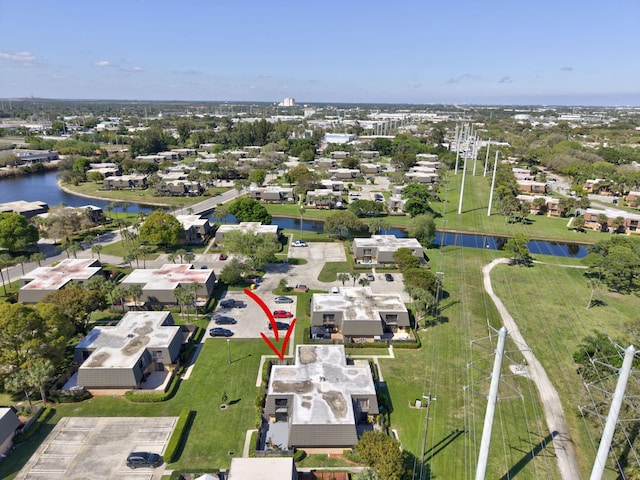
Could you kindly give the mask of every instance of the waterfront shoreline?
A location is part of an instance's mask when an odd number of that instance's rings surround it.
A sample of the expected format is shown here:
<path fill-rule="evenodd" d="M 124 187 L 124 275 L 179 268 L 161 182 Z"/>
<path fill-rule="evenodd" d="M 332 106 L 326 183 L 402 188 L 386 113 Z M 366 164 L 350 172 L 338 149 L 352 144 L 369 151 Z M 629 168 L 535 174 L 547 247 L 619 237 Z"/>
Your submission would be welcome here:
<path fill-rule="evenodd" d="M 77 192 L 67 187 L 63 186 L 60 180 L 58 180 L 57 185 L 59 189 L 68 194 L 80 197 L 112 202 L 129 203 L 133 203 L 144 206 L 157 207 L 170 209 L 173 207 L 167 204 L 141 201 L 137 201 L 133 202 L 129 200 L 125 199 L 117 199 L 102 197 L 95 195 L 91 195 Z"/>

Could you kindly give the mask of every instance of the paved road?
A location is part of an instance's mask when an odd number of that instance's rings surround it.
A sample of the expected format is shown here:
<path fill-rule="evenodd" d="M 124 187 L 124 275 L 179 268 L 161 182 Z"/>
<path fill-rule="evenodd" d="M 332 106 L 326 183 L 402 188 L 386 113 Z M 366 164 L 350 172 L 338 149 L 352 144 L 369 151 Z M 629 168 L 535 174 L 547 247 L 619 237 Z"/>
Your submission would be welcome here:
<path fill-rule="evenodd" d="M 543 406 L 548 427 L 553 436 L 553 443 L 558 466 L 562 479 L 569 480 L 577 480 L 581 478 L 573 444 L 568 429 L 559 396 L 543 367 L 529 348 L 516 323 L 501 301 L 494 293 L 491 282 L 490 272 L 497 264 L 509 263 L 508 259 L 502 258 L 494 260 L 483 268 L 483 279 L 484 287 L 499 311 L 504 325 L 515 342 L 519 344 L 523 349 L 522 353 L 527 363 L 526 369 L 528 376 L 537 386 Z"/>

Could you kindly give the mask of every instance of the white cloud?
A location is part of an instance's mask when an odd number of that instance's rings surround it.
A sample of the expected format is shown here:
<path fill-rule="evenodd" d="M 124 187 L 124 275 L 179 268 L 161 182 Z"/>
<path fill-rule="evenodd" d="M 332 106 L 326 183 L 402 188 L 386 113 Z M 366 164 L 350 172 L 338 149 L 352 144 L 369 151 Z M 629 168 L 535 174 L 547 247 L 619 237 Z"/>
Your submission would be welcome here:
<path fill-rule="evenodd" d="M 101 60 L 93 63 L 93 66 L 100 67 L 107 67 L 112 66 L 112 63 L 106 60 Z"/>
<path fill-rule="evenodd" d="M 135 66 L 130 70 L 134 72 L 140 72 L 144 70 L 142 68 L 138 66 Z"/>
<path fill-rule="evenodd" d="M 17 62 L 24 66 L 32 66 L 37 63 L 37 59 L 35 55 L 30 52 L 22 51 L 24 52 L 15 52 L 11 53 L 2 51 L 0 51 L 0 59 L 4 59 Z"/>
<path fill-rule="evenodd" d="M 573 67 L 569 66 L 565 66 L 561 68 L 561 72 L 562 71 L 568 72 L 573 71 Z"/>

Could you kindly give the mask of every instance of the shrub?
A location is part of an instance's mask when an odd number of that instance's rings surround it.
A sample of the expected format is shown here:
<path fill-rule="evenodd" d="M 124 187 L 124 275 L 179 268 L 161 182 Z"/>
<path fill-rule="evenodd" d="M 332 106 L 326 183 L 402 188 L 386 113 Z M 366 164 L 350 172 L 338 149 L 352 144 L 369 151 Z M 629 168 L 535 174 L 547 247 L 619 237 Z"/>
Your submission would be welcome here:
<path fill-rule="evenodd" d="M 294 453 L 293 458 L 295 462 L 299 462 L 303 460 L 307 456 L 306 451 L 298 449 L 296 449 Z"/>
<path fill-rule="evenodd" d="M 35 421 L 32 422 L 27 430 L 22 432 L 18 434 L 14 437 L 14 443 L 19 444 L 24 442 L 31 438 L 48 419 L 52 417 L 55 412 L 55 409 L 49 407 L 45 407 L 36 413 L 37 417 Z"/>
<path fill-rule="evenodd" d="M 164 393 L 135 393 L 130 390 L 125 393 L 125 398 L 134 403 L 154 403 L 163 402 L 173 398 L 178 389 L 181 380 L 176 372 L 171 380 L 167 389 Z"/>
<path fill-rule="evenodd" d="M 167 463 L 171 463 L 177 460 L 182 446 L 185 440 L 191 423 L 193 419 L 194 412 L 188 408 L 184 408 L 180 413 L 178 420 L 165 450 L 165 459 Z"/>

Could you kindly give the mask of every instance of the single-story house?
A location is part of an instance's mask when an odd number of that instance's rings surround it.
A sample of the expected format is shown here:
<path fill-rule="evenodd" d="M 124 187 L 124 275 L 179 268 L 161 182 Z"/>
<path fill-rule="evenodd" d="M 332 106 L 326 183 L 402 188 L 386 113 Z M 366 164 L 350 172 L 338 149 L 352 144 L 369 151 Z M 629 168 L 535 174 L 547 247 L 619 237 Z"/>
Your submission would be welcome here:
<path fill-rule="evenodd" d="M 320 157 L 321 158 L 316 158 L 313 163 L 317 167 L 323 169 L 335 168 L 337 164 L 336 160 L 332 158 Z"/>
<path fill-rule="evenodd" d="M 417 161 L 421 161 L 438 162 L 439 158 L 437 154 L 419 153 L 415 155 L 415 157 Z"/>
<path fill-rule="evenodd" d="M 72 281 L 77 282 L 84 283 L 96 275 L 102 274 L 102 270 L 100 262 L 95 259 L 65 259 L 56 265 L 39 267 L 25 274 L 21 279 L 21 286 L 19 290 L 19 301 L 23 303 L 30 304 L 38 303 L 48 294 L 56 291 L 62 288 Z"/>
<path fill-rule="evenodd" d="M 157 190 L 160 195 L 175 196 L 197 196 L 202 195 L 206 189 L 200 182 L 181 180 L 174 180 L 172 181 L 165 181 L 157 186 Z"/>
<path fill-rule="evenodd" d="M 226 478 L 229 480 L 254 480 L 259 478 L 261 480 L 298 480 L 298 476 L 293 457 L 265 457 L 261 458 L 257 457 L 232 457 L 231 464 Z"/>
<path fill-rule="evenodd" d="M 547 184 L 543 182 L 539 182 L 528 180 L 516 180 L 520 191 L 526 194 L 541 194 L 543 195 L 547 193 Z"/>
<path fill-rule="evenodd" d="M 252 199 L 266 203 L 280 203 L 295 202 L 295 196 L 293 192 L 293 188 L 276 186 L 269 186 L 267 187 L 262 187 L 252 188 L 249 193 Z"/>
<path fill-rule="evenodd" d="M 270 373 L 264 412 L 269 420 L 269 429 L 263 434 L 269 436 L 269 430 L 276 430 L 277 424 L 285 424 L 289 429 L 281 438 L 277 438 L 278 444 L 288 448 L 344 448 L 354 446 L 358 441 L 358 424 L 366 424 L 369 415 L 376 416 L 379 412 L 374 382 L 370 366 L 367 362 L 348 363 L 343 345 L 297 345 L 294 365 L 274 365 Z"/>
<path fill-rule="evenodd" d="M 391 195 L 387 202 L 387 208 L 390 214 L 405 214 L 405 207 L 407 200 L 400 195 Z"/>
<path fill-rule="evenodd" d="M 21 427 L 21 423 L 17 415 L 16 410 L 12 407 L 0 407 L 0 455 L 4 455 L 4 453 L 11 448 L 16 431 Z"/>
<path fill-rule="evenodd" d="M 47 203 L 39 201 L 33 201 L 31 202 L 22 200 L 12 201 L 13 202 L 0 203 L 0 213 L 16 213 L 28 218 L 48 212 L 49 208 Z"/>
<path fill-rule="evenodd" d="M 313 294 L 311 302 L 311 326 L 323 327 L 329 333 L 333 339 L 341 339 L 345 342 L 356 341 L 371 341 L 381 338 L 385 333 L 401 331 L 410 326 L 409 314 L 400 294 L 374 294 L 370 287 L 340 287 L 339 293 L 321 294 Z"/>
<path fill-rule="evenodd" d="M 401 248 L 409 248 L 413 253 L 421 262 L 425 262 L 423 247 L 416 238 L 398 238 L 394 235 L 373 235 L 369 238 L 354 238 L 352 245 L 354 257 L 356 264 L 373 264 L 371 265 L 391 264 L 395 263 L 393 256 L 396 251 Z"/>
<path fill-rule="evenodd" d="M 195 157 L 197 154 L 197 150 L 192 148 L 175 148 L 170 151 L 175 152 L 176 152 L 182 156 L 180 157 Z"/>
<path fill-rule="evenodd" d="M 120 282 L 125 287 L 138 284 L 142 289 L 142 296 L 137 299 L 133 299 L 129 306 L 139 307 L 149 305 L 177 305 L 177 300 L 174 295 L 175 289 L 179 286 L 186 287 L 196 282 L 199 287 L 195 294 L 196 298 L 196 305 L 205 304 L 210 297 L 215 287 L 216 277 L 212 269 L 194 269 L 193 264 L 166 264 L 156 269 L 135 269 Z"/>
<path fill-rule="evenodd" d="M 156 155 L 138 155 L 135 159 L 136 162 L 151 163 L 162 163 L 165 161 L 165 157 L 159 154 L 154 154 Z"/>
<path fill-rule="evenodd" d="M 333 151 L 329 153 L 332 159 L 340 160 L 345 159 L 350 157 L 350 152 L 344 151 Z"/>
<path fill-rule="evenodd" d="M 318 189 L 307 191 L 305 200 L 306 206 L 310 207 L 332 209 L 340 205 L 342 201 L 342 197 L 341 192 L 334 191 L 327 189 Z"/>
<path fill-rule="evenodd" d="M 363 163 L 359 166 L 361 170 L 364 175 L 375 175 L 381 172 L 382 171 L 382 167 L 380 165 L 371 163 Z"/>
<path fill-rule="evenodd" d="M 121 175 L 119 176 L 112 176 L 104 179 L 103 184 L 105 189 L 115 190 L 124 189 L 142 189 L 147 188 L 147 183 L 148 175 Z"/>
<path fill-rule="evenodd" d="M 636 191 L 630 191 L 626 197 L 625 198 L 625 202 L 630 206 L 640 207 L 640 192 Z"/>
<path fill-rule="evenodd" d="M 347 185 L 344 181 L 337 180 L 324 179 L 320 181 L 320 185 L 325 189 L 332 190 L 330 191 L 345 193 L 348 189 Z"/>
<path fill-rule="evenodd" d="M 215 235 L 215 242 L 219 245 L 224 243 L 224 235 L 229 232 L 234 231 L 239 231 L 243 233 L 252 233 L 255 235 L 272 235 L 277 239 L 279 236 L 279 229 L 277 225 L 264 225 L 259 222 L 242 222 L 238 224 L 224 224 L 219 227 L 218 228 Z"/>
<path fill-rule="evenodd" d="M 200 215 L 175 215 L 176 219 L 180 222 L 185 232 L 187 243 L 203 243 L 212 231 L 212 227 L 208 219 L 203 217 Z"/>
<path fill-rule="evenodd" d="M 362 175 L 359 169 L 336 168 L 334 169 L 329 169 L 328 172 L 331 176 L 337 180 L 351 180 L 362 177 Z"/>
<path fill-rule="evenodd" d="M 380 153 L 378 151 L 374 150 L 364 150 L 360 152 L 362 153 L 361 154 L 364 159 L 375 159 L 380 157 Z"/>
<path fill-rule="evenodd" d="M 404 176 L 409 180 L 422 184 L 436 184 L 439 180 L 439 176 L 437 173 L 433 172 L 430 173 L 417 171 L 411 171 L 404 174 Z"/>
<path fill-rule="evenodd" d="M 141 312 L 129 312 L 114 326 L 99 326 L 92 329 L 75 347 L 74 356 L 76 363 L 81 364 L 78 370 L 77 383 L 89 389 L 103 389 L 108 388 L 131 389 L 139 387 L 146 374 L 156 371 L 164 371 L 177 363 L 185 336 L 180 327 L 175 325 L 171 312 L 153 311 L 143 311 Z"/>

